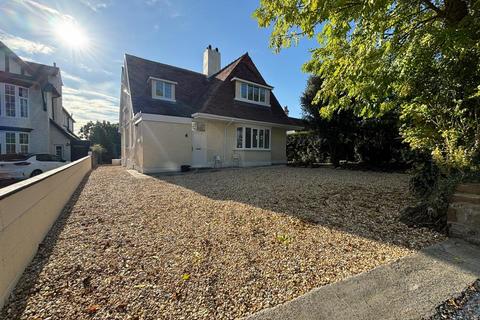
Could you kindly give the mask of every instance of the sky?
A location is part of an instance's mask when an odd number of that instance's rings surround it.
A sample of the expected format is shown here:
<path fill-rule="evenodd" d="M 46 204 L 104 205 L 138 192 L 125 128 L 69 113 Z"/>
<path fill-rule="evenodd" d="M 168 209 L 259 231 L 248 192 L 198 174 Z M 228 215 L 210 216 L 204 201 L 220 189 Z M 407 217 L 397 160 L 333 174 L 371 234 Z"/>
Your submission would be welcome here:
<path fill-rule="evenodd" d="M 195 71 L 202 72 L 203 51 L 209 44 L 219 48 L 223 67 L 247 51 L 267 82 L 274 87 L 274 93 L 283 106 L 289 106 L 290 116 L 301 117 L 299 98 L 305 87 L 308 75 L 301 71 L 302 66 L 310 57 L 310 49 L 316 47 L 314 40 L 303 39 L 297 47 L 285 49 L 277 54 L 268 46 L 270 30 L 259 28 L 252 14 L 259 4 L 258 0 L 127 0 L 0 0 L 0 39 L 23 59 L 51 65 L 55 62 L 60 67 L 63 81 L 63 106 L 72 113 L 76 122 L 76 131 L 88 121 L 105 120 L 118 123 L 121 67 L 125 53 Z"/>

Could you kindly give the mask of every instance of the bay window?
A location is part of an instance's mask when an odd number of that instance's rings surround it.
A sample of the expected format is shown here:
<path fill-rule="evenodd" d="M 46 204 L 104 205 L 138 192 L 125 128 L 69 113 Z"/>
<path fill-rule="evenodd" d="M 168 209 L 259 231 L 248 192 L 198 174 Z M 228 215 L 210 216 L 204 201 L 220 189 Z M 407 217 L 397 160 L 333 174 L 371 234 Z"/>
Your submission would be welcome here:
<path fill-rule="evenodd" d="M 22 87 L 4 83 L 0 83 L 0 92 L 4 91 L 3 92 L 3 96 L 4 97 L 0 96 L 0 115 L 8 117 L 16 117 L 29 118 L 29 89 Z"/>
<path fill-rule="evenodd" d="M 269 150 L 271 145 L 270 140 L 270 129 L 266 128 L 242 127 L 236 127 L 236 148 L 239 149 L 264 150 Z"/>
<path fill-rule="evenodd" d="M 25 132 L 10 132 L 0 131 L 0 154 L 4 152 L 7 154 L 14 154 L 18 153 L 25 154 L 29 153 L 29 140 L 30 134 Z M 1 146 L 5 144 L 5 150 L 1 150 Z"/>

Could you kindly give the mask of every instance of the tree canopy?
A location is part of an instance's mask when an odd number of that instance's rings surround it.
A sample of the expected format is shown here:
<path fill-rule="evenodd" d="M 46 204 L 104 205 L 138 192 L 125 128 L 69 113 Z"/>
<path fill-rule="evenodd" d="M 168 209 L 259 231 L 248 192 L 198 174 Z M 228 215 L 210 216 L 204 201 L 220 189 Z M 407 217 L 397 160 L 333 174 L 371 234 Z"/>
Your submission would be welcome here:
<path fill-rule="evenodd" d="M 105 162 L 110 162 L 112 158 L 116 158 L 119 156 L 120 140 L 120 135 L 117 123 L 111 123 L 107 121 L 100 122 L 100 121 L 92 122 L 94 121 L 90 121 L 81 127 L 79 133 L 81 138 L 85 139 L 90 141 L 92 145 L 98 145 L 102 146 L 105 150 L 101 153 L 103 158 L 102 160 Z"/>
<path fill-rule="evenodd" d="M 402 137 L 412 148 L 429 151 L 437 162 L 460 168 L 473 168 L 479 164 L 480 155 L 480 0 L 368 0 L 288 0 L 278 1 L 260 0 L 260 7 L 253 13 L 261 27 L 272 27 L 270 45 L 277 51 L 296 43 L 303 37 L 316 38 L 319 46 L 311 50 L 311 59 L 303 65 L 304 71 L 324 78 L 322 85 L 316 94 L 315 101 L 328 101 L 328 106 L 321 108 L 322 116 L 329 118 L 338 110 L 351 109 L 361 117 L 378 117 L 394 109 L 400 114 Z"/>

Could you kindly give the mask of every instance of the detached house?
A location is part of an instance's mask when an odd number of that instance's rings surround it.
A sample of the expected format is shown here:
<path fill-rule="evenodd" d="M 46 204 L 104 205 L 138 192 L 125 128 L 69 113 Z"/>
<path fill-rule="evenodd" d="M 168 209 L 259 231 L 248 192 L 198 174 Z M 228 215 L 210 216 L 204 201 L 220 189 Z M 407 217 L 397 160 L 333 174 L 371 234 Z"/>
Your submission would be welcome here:
<path fill-rule="evenodd" d="M 254 166 L 286 163 L 286 130 L 300 129 L 299 120 L 288 117 L 273 93 L 273 87 L 266 82 L 247 53 L 221 69 L 220 51 L 209 46 L 204 52 L 203 63 L 203 74 L 169 65 L 144 59 L 126 54 L 122 73 L 120 111 L 122 164 L 144 173 L 180 170 L 182 164 L 198 168 L 203 167 Z"/>
<path fill-rule="evenodd" d="M 31 153 L 42 153 L 55 154 L 66 160 L 72 160 L 71 149 L 78 143 L 83 144 L 74 133 L 74 121 L 72 116 L 62 105 L 62 82 L 60 69 L 54 65 L 50 66 L 27 61 L 20 58 L 4 44 L 0 40 L 0 154 Z M 79 156 L 74 154 L 73 159 Z"/>

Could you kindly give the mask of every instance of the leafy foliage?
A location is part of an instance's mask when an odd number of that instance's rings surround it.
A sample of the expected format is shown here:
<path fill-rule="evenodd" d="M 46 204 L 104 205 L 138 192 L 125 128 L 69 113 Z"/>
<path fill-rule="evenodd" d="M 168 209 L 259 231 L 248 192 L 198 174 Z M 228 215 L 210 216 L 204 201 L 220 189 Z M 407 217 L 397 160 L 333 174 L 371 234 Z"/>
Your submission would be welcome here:
<path fill-rule="evenodd" d="M 318 133 L 319 136 L 324 139 L 323 143 L 327 145 L 330 161 L 336 166 L 338 166 L 340 159 L 353 159 L 353 147 L 357 117 L 349 110 L 341 110 L 333 113 L 327 118 L 320 117 L 320 111 L 328 104 L 323 101 L 314 100 L 317 92 L 321 87 L 324 80 L 319 77 L 309 77 L 306 88 L 300 99 L 304 118 L 309 125 L 311 130 Z"/>
<path fill-rule="evenodd" d="M 117 123 L 113 124 L 107 121 L 102 122 L 98 121 L 96 122 L 90 121 L 80 129 L 80 137 L 89 140 L 93 145 L 97 144 L 105 148 L 105 150 L 102 154 L 102 160 L 105 164 L 111 162 L 111 159 L 119 157 L 120 139 L 120 135 Z"/>
<path fill-rule="evenodd" d="M 315 164 L 327 162 L 329 159 L 329 152 L 326 140 L 321 137 L 317 134 L 311 131 L 306 132 L 299 132 L 287 135 L 287 159 L 289 163 L 296 165 L 305 165 L 310 166 Z"/>
<path fill-rule="evenodd" d="M 102 163 L 104 156 L 107 151 L 102 145 L 98 144 L 94 144 L 91 148 L 91 150 L 95 156 L 95 157 L 99 163 Z"/>
<path fill-rule="evenodd" d="M 317 159 L 324 160 L 328 159 L 337 167 L 340 160 L 359 160 L 367 165 L 377 167 L 391 167 L 395 166 L 399 169 L 407 166 L 412 159 L 412 152 L 408 146 L 402 143 L 399 132 L 398 113 L 391 111 L 380 117 L 367 119 L 357 116 L 350 110 L 335 111 L 329 118 L 321 117 L 322 110 L 328 107 L 328 102 L 314 100 L 317 92 L 321 89 L 323 81 L 320 77 L 313 76 L 308 79 L 306 88 L 301 98 L 303 116 L 312 132 L 308 134 L 289 136 L 289 161 L 307 164 L 311 164 Z M 355 101 L 351 101 L 352 106 Z"/>
<path fill-rule="evenodd" d="M 340 110 L 353 110 L 356 115 L 368 117 L 378 117 L 398 108 L 403 139 L 414 149 L 426 151 L 441 165 L 464 169 L 478 169 L 480 152 L 480 0 L 423 0 L 405 1 L 383 0 L 374 1 L 318 0 L 288 0 L 278 1 L 260 0 L 260 7 L 253 13 L 261 27 L 273 26 L 270 45 L 277 51 L 296 43 L 304 36 L 318 39 L 319 47 L 312 50 L 312 57 L 304 66 L 304 70 L 324 78 L 322 85 L 315 95 L 316 101 L 329 101 L 321 111 L 323 116 L 330 117 Z"/>

